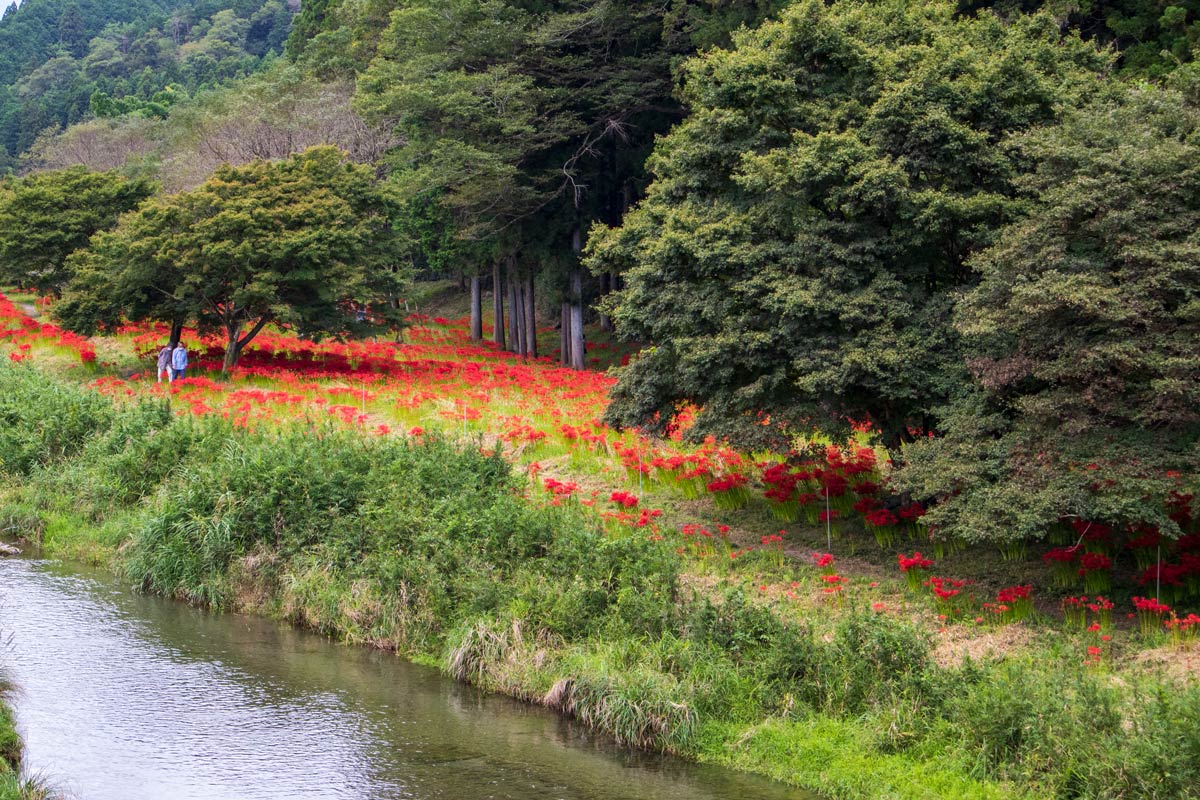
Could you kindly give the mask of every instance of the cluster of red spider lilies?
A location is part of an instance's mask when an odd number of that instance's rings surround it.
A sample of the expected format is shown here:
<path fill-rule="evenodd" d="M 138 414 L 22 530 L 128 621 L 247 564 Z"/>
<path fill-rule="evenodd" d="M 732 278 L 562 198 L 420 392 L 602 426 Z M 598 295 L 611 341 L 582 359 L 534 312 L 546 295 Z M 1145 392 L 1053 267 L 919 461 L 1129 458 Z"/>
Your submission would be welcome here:
<path fill-rule="evenodd" d="M 671 533 L 659 530 L 663 510 L 647 506 L 646 497 L 709 498 L 718 511 L 731 512 L 754 503 L 764 504 L 781 522 L 822 528 L 832 543 L 850 528 L 866 530 L 886 550 L 910 541 L 927 550 L 897 557 L 910 591 L 927 593 L 943 618 L 1008 623 L 1022 620 L 1032 612 L 1031 586 L 1008 587 L 992 598 L 978 598 L 969 583 L 932 573 L 935 560 L 950 554 L 956 543 L 933 539 L 924 523 L 925 506 L 888 488 L 887 467 L 875 449 L 857 444 L 757 460 L 710 439 L 692 447 L 680 441 L 694 420 L 694 408 L 681 408 L 667 441 L 611 429 L 601 421 L 615 379 L 605 373 L 562 369 L 551 358 L 527 359 L 469 338 L 467 321 L 412 316 L 403 341 L 307 341 L 283 331 L 265 330 L 250 343 L 227 380 L 215 380 L 224 358 L 224 339 L 185 329 L 183 338 L 192 354 L 193 376 L 170 384 L 157 383 L 152 359 L 169 334 L 166 325 L 127 325 L 112 333 L 118 346 L 124 344 L 146 367 L 123 378 L 105 373 L 91 382 L 96 390 L 118 398 L 169 396 L 178 414 L 221 415 L 242 426 L 286 423 L 352 425 L 374 435 L 422 436 L 427 430 L 465 436 L 486 449 L 500 448 L 538 474 L 551 504 L 574 502 L 593 508 L 609 527 L 659 538 L 678 537 L 678 550 L 697 558 L 718 558 L 729 564 L 756 550 L 765 564 L 783 566 L 788 545 L 786 529 L 748 544 L 720 522 L 688 523 Z M 1185 603 L 1200 598 L 1200 533 L 1190 494 L 1173 495 L 1169 511 L 1186 535 L 1172 542 L 1146 527 L 1120 529 L 1097 521 L 1067 520 L 1053 534 L 1058 545 L 1043 555 L 1059 586 L 1095 596 L 1110 589 L 1114 567 L 1133 560 L 1139 581 L 1158 603 Z M 34 319 L 0 294 L 0 344 L 9 344 L 9 359 L 20 363 L 45 351 L 78 358 L 79 364 L 97 366 L 93 342 Z M 849 580 L 831 570 L 833 555 L 825 554 L 822 594 L 838 601 L 845 596 Z M 1172 629 L 1190 636 L 1196 625 L 1185 615 Z M 568 478 L 589 475 L 586 489 Z"/>

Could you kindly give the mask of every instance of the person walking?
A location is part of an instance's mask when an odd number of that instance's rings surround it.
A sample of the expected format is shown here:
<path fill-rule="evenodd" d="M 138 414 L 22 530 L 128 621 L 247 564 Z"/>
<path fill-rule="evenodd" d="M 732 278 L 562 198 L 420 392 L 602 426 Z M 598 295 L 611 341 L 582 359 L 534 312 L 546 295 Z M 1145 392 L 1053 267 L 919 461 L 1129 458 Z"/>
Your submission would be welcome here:
<path fill-rule="evenodd" d="M 188 353 L 183 341 L 181 339 L 171 355 L 172 380 L 184 379 L 188 364 Z"/>
<path fill-rule="evenodd" d="M 169 341 L 159 352 L 157 358 L 157 377 L 158 383 L 162 383 L 166 379 L 169 384 L 173 377 L 172 368 L 172 360 L 173 350 Z"/>

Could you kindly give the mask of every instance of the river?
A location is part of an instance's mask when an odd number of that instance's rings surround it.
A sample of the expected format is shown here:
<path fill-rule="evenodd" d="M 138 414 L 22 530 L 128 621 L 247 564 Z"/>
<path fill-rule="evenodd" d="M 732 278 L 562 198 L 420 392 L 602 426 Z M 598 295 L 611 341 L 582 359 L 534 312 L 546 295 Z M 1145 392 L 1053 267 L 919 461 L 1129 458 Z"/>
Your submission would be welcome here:
<path fill-rule="evenodd" d="M 132 592 L 106 572 L 31 559 L 0 559 L 0 664 L 20 689 L 13 702 L 26 746 L 26 767 L 68 796 L 85 800 L 236 800 L 332 798 L 435 800 L 812 800 L 810 794 L 730 770 L 620 749 L 549 711 L 474 690 L 388 653 L 341 645 L 273 621 L 233 614 L 219 615 Z"/>

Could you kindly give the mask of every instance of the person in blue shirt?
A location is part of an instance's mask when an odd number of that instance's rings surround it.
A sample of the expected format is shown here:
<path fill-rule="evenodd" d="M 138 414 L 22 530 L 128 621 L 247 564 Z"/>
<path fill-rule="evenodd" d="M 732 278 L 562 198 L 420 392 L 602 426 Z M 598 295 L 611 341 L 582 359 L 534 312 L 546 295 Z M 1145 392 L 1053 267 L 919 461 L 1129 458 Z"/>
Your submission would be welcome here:
<path fill-rule="evenodd" d="M 172 353 L 171 362 L 173 380 L 178 380 L 184 378 L 186 369 L 188 365 L 188 353 L 183 341 L 181 340 Z"/>

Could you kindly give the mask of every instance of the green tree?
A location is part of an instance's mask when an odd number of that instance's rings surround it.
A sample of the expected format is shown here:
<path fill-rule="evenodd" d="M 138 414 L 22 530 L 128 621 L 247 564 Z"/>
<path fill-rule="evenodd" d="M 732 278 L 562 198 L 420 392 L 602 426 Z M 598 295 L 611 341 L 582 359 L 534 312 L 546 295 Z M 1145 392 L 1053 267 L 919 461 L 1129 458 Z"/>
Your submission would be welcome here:
<path fill-rule="evenodd" d="M 96 237 L 87 251 L 77 255 L 78 273 L 61 305 L 60 315 L 67 326 L 86 332 L 121 319 L 195 320 L 202 329 L 224 332 L 227 340 L 224 370 L 234 366 L 242 349 L 269 323 L 286 326 L 302 336 L 313 337 L 355 330 L 355 305 L 376 301 L 383 308 L 397 295 L 407 274 L 398 266 L 398 242 L 390 224 L 388 210 L 369 168 L 344 162 L 341 151 L 320 146 L 281 162 L 258 161 L 242 167 L 222 166 L 198 189 L 155 200 L 123 219 L 116 229 Z"/>
<path fill-rule="evenodd" d="M 72 252 L 86 246 L 90 237 L 97 232 L 114 226 L 121 214 L 134 208 L 153 193 L 155 187 L 148 182 L 128 179 L 115 172 L 91 172 L 81 167 L 40 173 L 12 182 L 9 192 L 0 197 L 0 281 L 36 289 L 47 294 L 59 295 L 72 275 L 67 259 Z"/>
<path fill-rule="evenodd" d="M 88 50 L 88 38 L 82 13 L 78 5 L 72 3 L 64 9 L 58 23 L 58 43 L 64 47 L 76 58 L 81 58 Z"/>
<path fill-rule="evenodd" d="M 1120 68 L 1129 75 L 1160 78 L 1170 73 L 1182 63 L 1192 62 L 1196 48 L 1200 43 L 1200 0 L 960 0 L 960 8 L 965 13 L 972 13 L 981 8 L 992 8 L 1001 13 L 1034 12 L 1043 9 L 1053 14 L 1063 26 L 1078 31 L 1086 38 L 1118 48 Z"/>
<path fill-rule="evenodd" d="M 750 1 L 666 4 L 636 0 L 584 4 L 413 0 L 394 9 L 358 87 L 358 108 L 371 120 L 391 125 L 406 143 L 392 157 L 393 185 L 405 196 L 438 194 L 437 203 L 451 213 L 462 237 L 482 245 L 473 250 L 484 261 L 467 267 L 478 274 L 492 270 L 494 284 L 501 284 L 501 265 L 532 294 L 530 267 L 534 262 L 564 301 L 564 362 L 583 367 L 582 323 L 587 291 L 578 255 L 593 219 L 616 224 L 644 184 L 644 162 L 655 136 L 683 117 L 683 108 L 673 96 L 672 68 L 675 57 L 694 52 L 697 41 L 711 42 L 720 23 L 752 20 L 775 4 Z M 334 57 L 325 45 L 347 49 L 366 25 L 355 20 L 350 5 L 322 5 L 322 32 L 309 44 L 327 60 Z M 377 18 L 384 3 L 365 3 L 361 20 Z M 349 28 L 349 40 L 336 34 Z"/>
<path fill-rule="evenodd" d="M 1066 517 L 1117 523 L 1147 523 L 1169 532 L 1179 530 L 1167 516 L 1166 501 L 1171 491 L 1195 491 L 1200 455 L 1200 110 L 1176 91 L 1142 87 L 1072 114 L 1061 125 L 1031 132 L 1017 141 L 1021 155 L 1038 165 L 1019 185 L 1033 201 L 1028 213 L 1001 230 L 995 244 L 972 261 L 982 279 L 955 313 L 976 387 L 945 411 L 945 436 L 908 447 L 901 483 L 917 494 L 940 498 L 928 519 L 942 531 L 968 538 L 1031 537 Z"/>
<path fill-rule="evenodd" d="M 323 31 L 326 27 L 326 21 L 332 8 L 339 4 L 336 0 L 309 0 L 303 2 L 300 11 L 293 20 L 291 31 L 285 46 L 286 53 L 293 58 L 299 57 L 304 51 L 310 40 Z"/>
<path fill-rule="evenodd" d="M 621 271 L 628 285 L 611 307 L 623 334 L 656 344 L 623 372 L 607 416 L 615 424 L 665 426 L 683 401 L 702 405 L 694 434 L 715 433 L 749 441 L 768 432 L 763 417 L 794 430 L 852 420 L 871 421 L 891 446 L 931 429 L 931 414 L 963 380 L 961 352 L 951 318 L 954 296 L 974 279 L 967 262 L 1019 208 L 1012 182 L 1019 168 L 1002 144 L 1008 134 L 1051 122 L 1095 85 L 1109 58 L 1058 27 L 1046 14 L 1005 23 L 991 15 L 960 19 L 949 2 L 809 2 L 788 8 L 779 21 L 736 34 L 734 49 L 712 51 L 683 65 L 682 94 L 692 114 L 660 142 L 649 164 L 655 177 L 646 199 L 619 227 L 594 231 L 589 255 L 592 269 Z"/>

